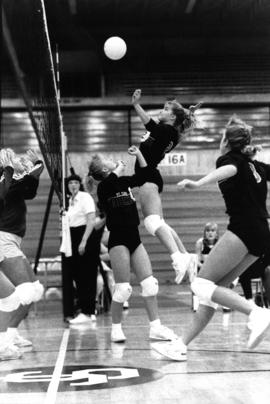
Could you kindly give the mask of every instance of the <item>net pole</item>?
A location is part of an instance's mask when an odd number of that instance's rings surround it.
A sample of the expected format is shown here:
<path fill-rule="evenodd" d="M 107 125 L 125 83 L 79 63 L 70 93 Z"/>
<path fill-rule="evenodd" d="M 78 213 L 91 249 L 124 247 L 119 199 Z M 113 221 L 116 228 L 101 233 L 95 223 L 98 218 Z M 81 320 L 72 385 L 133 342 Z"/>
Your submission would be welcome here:
<path fill-rule="evenodd" d="M 63 125 L 63 121 L 61 112 L 60 111 L 61 117 L 61 125 L 60 129 L 61 137 L 61 148 L 62 170 L 62 183 L 61 183 L 63 199 L 62 204 L 63 210 L 66 210 L 65 185 L 65 179 L 67 175 L 67 139 L 64 132 Z M 57 92 L 58 102 L 60 106 L 61 95 L 60 90 L 60 70 L 59 55 L 58 44 L 56 44 L 56 82 Z"/>

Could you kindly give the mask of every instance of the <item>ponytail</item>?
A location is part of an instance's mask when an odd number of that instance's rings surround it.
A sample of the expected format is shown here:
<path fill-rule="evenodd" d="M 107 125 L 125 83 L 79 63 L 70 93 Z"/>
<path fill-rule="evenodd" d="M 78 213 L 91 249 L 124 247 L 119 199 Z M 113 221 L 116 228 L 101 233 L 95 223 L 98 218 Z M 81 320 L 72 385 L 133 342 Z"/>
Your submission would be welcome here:
<path fill-rule="evenodd" d="M 199 103 L 193 106 L 190 106 L 188 109 L 183 107 L 182 105 L 175 100 L 171 100 L 173 101 L 167 101 L 171 104 L 173 113 L 176 117 L 174 124 L 175 129 L 177 129 L 179 137 L 179 141 L 182 140 L 183 135 L 185 131 L 194 127 L 195 127 L 196 123 L 196 119 L 195 114 L 196 110 L 199 109 L 202 104 L 203 103 Z"/>
<path fill-rule="evenodd" d="M 252 126 L 247 124 L 236 115 L 233 115 L 226 126 L 225 136 L 232 151 L 233 150 L 237 150 L 248 157 L 253 158 L 255 154 L 263 148 L 259 145 L 256 146 L 251 144 L 252 136 Z"/>
<path fill-rule="evenodd" d="M 258 152 L 262 150 L 262 146 L 260 145 L 247 145 L 240 151 L 245 155 L 246 155 L 251 158 L 253 158 L 257 153 Z"/>

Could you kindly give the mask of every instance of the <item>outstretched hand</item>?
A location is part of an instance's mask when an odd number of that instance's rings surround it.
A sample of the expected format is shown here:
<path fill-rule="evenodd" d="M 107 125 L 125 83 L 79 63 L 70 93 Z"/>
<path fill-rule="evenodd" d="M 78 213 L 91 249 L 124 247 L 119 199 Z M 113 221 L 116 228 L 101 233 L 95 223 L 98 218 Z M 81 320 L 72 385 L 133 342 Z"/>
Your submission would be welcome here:
<path fill-rule="evenodd" d="M 39 160 L 40 160 L 37 154 L 34 150 L 30 149 L 26 152 L 26 154 L 27 158 L 34 164 Z"/>
<path fill-rule="evenodd" d="M 13 162 L 10 154 L 7 150 L 3 149 L 0 152 L 0 166 L 2 166 L 4 168 L 8 166 L 13 167 Z"/>
<path fill-rule="evenodd" d="M 198 185 L 197 181 L 193 181 L 188 179 L 185 179 L 177 183 L 178 190 L 179 189 L 194 189 L 198 187 Z"/>
<path fill-rule="evenodd" d="M 141 89 L 136 89 L 133 94 L 132 97 L 132 104 L 134 105 L 138 103 L 141 97 Z"/>

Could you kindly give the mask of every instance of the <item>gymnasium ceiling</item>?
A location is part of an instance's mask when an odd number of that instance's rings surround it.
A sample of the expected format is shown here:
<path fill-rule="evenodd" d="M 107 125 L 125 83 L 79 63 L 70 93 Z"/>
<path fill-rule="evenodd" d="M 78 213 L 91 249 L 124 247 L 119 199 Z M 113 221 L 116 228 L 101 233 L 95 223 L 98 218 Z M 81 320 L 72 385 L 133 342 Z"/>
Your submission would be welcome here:
<path fill-rule="evenodd" d="M 123 36 L 127 39 L 140 41 L 145 40 L 155 40 L 159 38 L 177 38 L 208 37 L 260 36 L 270 35 L 270 0 L 265 0 L 44 0 L 51 38 L 60 44 L 63 49 L 82 49 L 93 46 L 93 43 L 113 35 Z M 32 0 L 3 0 L 7 12 L 16 19 L 27 10 Z"/>

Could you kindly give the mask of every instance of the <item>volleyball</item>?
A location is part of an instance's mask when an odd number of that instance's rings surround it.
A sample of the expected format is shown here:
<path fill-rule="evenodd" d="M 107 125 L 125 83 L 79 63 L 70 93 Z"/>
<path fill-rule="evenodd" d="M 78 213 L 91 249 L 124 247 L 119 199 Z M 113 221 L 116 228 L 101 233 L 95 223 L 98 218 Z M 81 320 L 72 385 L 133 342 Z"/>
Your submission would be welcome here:
<path fill-rule="evenodd" d="M 106 55 L 109 59 L 115 60 L 119 60 L 120 59 L 126 54 L 127 48 L 125 41 L 122 38 L 115 36 L 107 39 L 104 44 L 104 51 Z"/>

